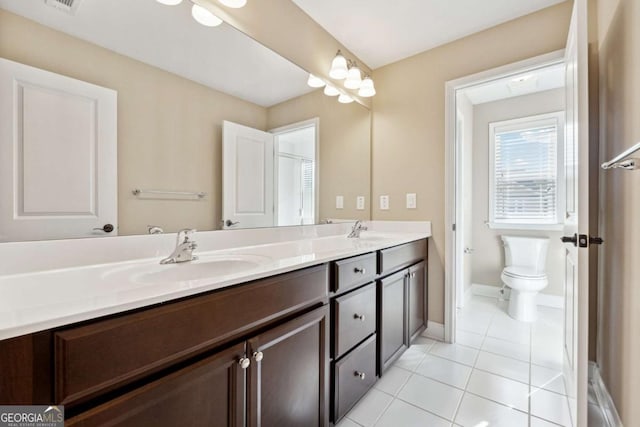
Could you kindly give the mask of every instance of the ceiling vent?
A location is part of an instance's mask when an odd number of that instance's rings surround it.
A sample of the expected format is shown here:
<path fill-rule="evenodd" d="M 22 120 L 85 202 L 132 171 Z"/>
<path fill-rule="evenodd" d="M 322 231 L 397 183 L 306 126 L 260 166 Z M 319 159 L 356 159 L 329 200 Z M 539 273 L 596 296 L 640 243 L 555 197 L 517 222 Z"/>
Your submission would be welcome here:
<path fill-rule="evenodd" d="M 54 8 L 74 16 L 82 0 L 45 0 L 45 4 Z"/>

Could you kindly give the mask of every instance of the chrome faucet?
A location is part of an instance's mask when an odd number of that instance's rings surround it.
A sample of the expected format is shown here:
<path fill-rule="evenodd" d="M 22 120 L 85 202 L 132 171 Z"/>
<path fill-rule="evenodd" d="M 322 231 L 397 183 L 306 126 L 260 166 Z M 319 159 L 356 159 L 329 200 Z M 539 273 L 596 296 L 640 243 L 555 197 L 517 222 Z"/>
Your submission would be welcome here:
<path fill-rule="evenodd" d="M 197 231 L 194 229 L 182 229 L 177 234 L 177 238 L 176 247 L 170 256 L 160 261 L 160 264 L 167 264 L 189 262 L 199 259 L 193 255 L 193 251 L 197 248 L 197 243 L 192 240 L 192 235 Z"/>
<path fill-rule="evenodd" d="M 362 221 L 358 220 L 357 220 L 353 226 L 353 227 L 351 231 L 347 237 L 350 238 L 360 238 L 360 232 L 365 231 L 369 229 L 367 227 L 363 225 Z"/>

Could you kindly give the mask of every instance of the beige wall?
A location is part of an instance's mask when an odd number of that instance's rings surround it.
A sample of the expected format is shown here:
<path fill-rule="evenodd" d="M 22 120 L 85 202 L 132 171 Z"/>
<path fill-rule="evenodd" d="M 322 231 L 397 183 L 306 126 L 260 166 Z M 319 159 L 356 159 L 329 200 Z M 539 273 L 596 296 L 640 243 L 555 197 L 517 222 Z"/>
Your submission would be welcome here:
<path fill-rule="evenodd" d="M 211 89 L 188 80 L 45 27 L 0 9 L 0 56 L 11 60 L 113 89 L 118 92 L 118 161 L 119 225 L 121 234 L 137 234 L 146 232 L 148 224 L 159 225 L 169 232 L 187 226 L 203 230 L 215 229 L 220 222 L 221 208 L 221 124 L 224 119 L 261 129 L 266 127 L 267 114 L 266 109 Z M 206 200 L 197 202 L 183 201 L 137 200 L 130 192 L 135 188 L 194 190 L 208 193 Z"/>
<path fill-rule="evenodd" d="M 624 424 L 628 426 L 637 425 L 640 419 L 639 397 L 640 393 L 640 336 L 639 329 L 640 319 L 640 172 L 613 170 L 601 173 L 601 231 L 606 243 L 602 246 L 601 280 L 599 286 L 598 362 L 601 368 L 601 373 Z M 640 2 L 636 0 L 598 0 L 598 9 L 600 80 L 600 132 L 602 159 L 607 160 L 640 140 L 640 26 Z"/>
<path fill-rule="evenodd" d="M 572 2 L 565 2 L 381 68 L 373 72 L 378 92 L 373 102 L 372 183 L 372 197 L 376 200 L 381 195 L 388 194 L 391 198 L 391 209 L 383 212 L 373 203 L 372 218 L 378 220 L 432 220 L 433 234 L 429 247 L 429 320 L 443 323 L 444 313 L 444 222 L 445 196 L 444 192 L 445 150 L 444 131 L 445 121 L 445 82 L 457 78 L 564 48 L 568 31 Z M 415 191 L 418 195 L 418 210 L 404 210 L 404 194 Z"/>
<path fill-rule="evenodd" d="M 370 186 L 371 128 L 370 111 L 357 103 L 345 104 L 338 103 L 336 98 L 324 96 L 322 89 L 279 104 L 268 109 L 267 127 L 270 129 L 317 117 L 320 123 L 319 137 L 320 191 L 320 205 L 319 220 L 332 218 L 339 219 L 370 219 Z M 356 200 L 357 196 L 364 196 L 366 201 L 364 210 L 356 210 Z M 344 196 L 344 209 L 335 209 L 337 195 Z"/>
<path fill-rule="evenodd" d="M 490 160 L 489 131 L 489 123 L 560 111 L 564 111 L 564 88 L 547 91 L 478 105 L 474 107 L 473 170 L 473 247 L 475 251 L 472 257 L 472 282 L 485 285 L 502 286 L 500 277 L 504 264 L 504 252 L 500 235 L 509 235 L 547 237 L 550 239 L 547 260 L 547 270 L 549 285 L 541 293 L 564 296 L 564 266 L 563 257 L 564 245 L 560 240 L 563 231 L 505 230 L 491 229 L 483 223 L 489 218 L 489 164 Z"/>

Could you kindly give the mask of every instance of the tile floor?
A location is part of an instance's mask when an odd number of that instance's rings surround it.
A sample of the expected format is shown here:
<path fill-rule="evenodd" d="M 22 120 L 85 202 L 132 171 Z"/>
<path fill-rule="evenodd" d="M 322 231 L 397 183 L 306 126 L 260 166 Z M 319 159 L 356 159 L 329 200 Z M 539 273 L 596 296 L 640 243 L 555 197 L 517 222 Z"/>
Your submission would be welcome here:
<path fill-rule="evenodd" d="M 562 310 L 540 307 L 538 321 L 531 325 L 514 320 L 507 315 L 505 302 L 490 298 L 474 296 L 458 316 L 457 344 L 445 344 L 423 336 L 395 363 L 375 386 L 336 427 L 381 426 L 404 427 L 423 426 L 501 427 L 537 427 L 572 426 L 562 375 Z M 599 410 L 597 406 L 589 405 L 590 412 Z"/>

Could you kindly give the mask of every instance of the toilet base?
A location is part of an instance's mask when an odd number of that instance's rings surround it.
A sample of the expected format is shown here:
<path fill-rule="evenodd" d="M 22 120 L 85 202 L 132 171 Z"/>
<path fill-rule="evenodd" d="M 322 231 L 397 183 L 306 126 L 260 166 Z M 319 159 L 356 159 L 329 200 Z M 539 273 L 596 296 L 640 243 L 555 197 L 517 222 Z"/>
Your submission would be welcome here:
<path fill-rule="evenodd" d="M 509 316 L 517 320 L 525 322 L 535 322 L 537 319 L 537 292 L 532 292 L 520 291 L 513 289 L 511 289 L 508 311 Z"/>

